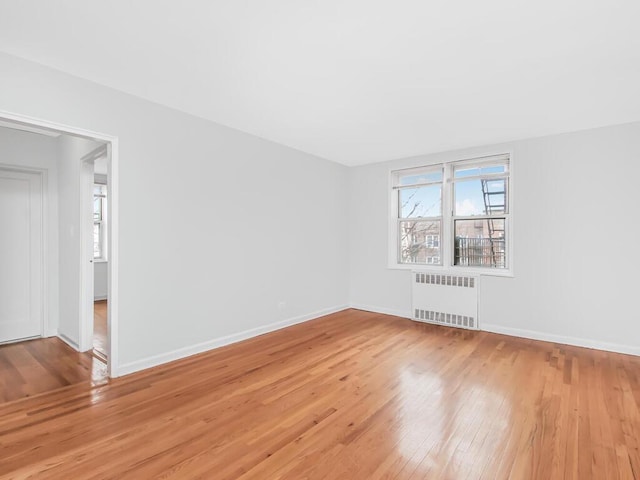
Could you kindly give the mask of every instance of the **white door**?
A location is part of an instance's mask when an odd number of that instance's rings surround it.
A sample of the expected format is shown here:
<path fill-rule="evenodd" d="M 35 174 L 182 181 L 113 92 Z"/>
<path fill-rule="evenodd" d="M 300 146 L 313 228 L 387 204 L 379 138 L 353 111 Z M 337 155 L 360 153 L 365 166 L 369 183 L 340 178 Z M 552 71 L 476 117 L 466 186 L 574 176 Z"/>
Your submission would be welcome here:
<path fill-rule="evenodd" d="M 42 179 L 41 174 L 0 168 L 0 342 L 12 341 L 41 335 L 43 318 L 42 297 Z"/>

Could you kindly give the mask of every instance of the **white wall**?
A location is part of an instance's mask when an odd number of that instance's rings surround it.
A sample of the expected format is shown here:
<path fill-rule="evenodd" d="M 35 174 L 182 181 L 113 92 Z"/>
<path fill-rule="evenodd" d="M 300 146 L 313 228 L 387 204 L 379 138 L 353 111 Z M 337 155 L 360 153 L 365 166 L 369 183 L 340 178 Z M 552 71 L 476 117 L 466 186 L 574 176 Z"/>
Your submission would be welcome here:
<path fill-rule="evenodd" d="M 58 139 L 58 179 L 59 243 L 59 292 L 60 296 L 59 305 L 60 311 L 59 332 L 68 342 L 77 347 L 80 339 L 80 317 L 79 313 L 80 297 L 80 280 L 79 276 L 80 268 L 81 225 L 80 212 L 80 170 L 82 157 L 100 145 L 95 142 L 62 134 Z"/>
<path fill-rule="evenodd" d="M 387 194 L 389 169 L 464 158 L 505 149 L 513 150 L 515 199 L 515 278 L 483 277 L 479 320 L 485 328 L 639 353 L 640 324 L 636 311 L 634 275 L 640 264 L 633 252 L 639 227 L 634 209 L 639 202 L 635 184 L 640 169 L 640 123 L 396 161 L 351 169 L 0 53 L 0 109 L 119 136 L 120 144 L 120 312 L 120 364 L 117 371 L 130 371 L 233 339 L 352 304 L 409 316 L 410 282 L 408 271 L 387 270 Z"/>
<path fill-rule="evenodd" d="M 58 328 L 58 208 L 57 202 L 58 192 L 57 165 L 57 139 L 52 137 L 0 127 L 0 165 L 5 165 L 38 169 L 46 171 L 45 186 L 45 193 L 47 197 L 48 219 L 46 224 L 48 249 L 47 249 L 48 289 L 47 307 L 48 323 L 46 335 L 56 335 Z"/>
<path fill-rule="evenodd" d="M 352 304 L 373 310 L 409 316 L 411 308 L 410 272 L 387 269 L 388 176 L 390 169 L 461 159 L 509 150 L 513 152 L 514 238 L 514 278 L 482 277 L 479 311 L 481 328 L 505 333 L 640 354 L 640 317 L 637 300 L 637 273 L 640 269 L 640 257 L 635 253 L 640 231 L 637 209 L 640 204 L 640 123 L 630 124 L 473 149 L 411 158 L 354 168 L 350 172 L 350 214 L 352 221 L 350 231 L 350 299 Z"/>
<path fill-rule="evenodd" d="M 345 167 L 221 126 L 4 54 L 0 54 L 0 109 L 118 136 L 120 148 L 120 206 L 119 325 L 120 371 L 129 371 L 173 358 L 215 344 L 215 340 L 260 332 L 277 322 L 286 323 L 342 307 L 348 303 L 347 171 Z"/>

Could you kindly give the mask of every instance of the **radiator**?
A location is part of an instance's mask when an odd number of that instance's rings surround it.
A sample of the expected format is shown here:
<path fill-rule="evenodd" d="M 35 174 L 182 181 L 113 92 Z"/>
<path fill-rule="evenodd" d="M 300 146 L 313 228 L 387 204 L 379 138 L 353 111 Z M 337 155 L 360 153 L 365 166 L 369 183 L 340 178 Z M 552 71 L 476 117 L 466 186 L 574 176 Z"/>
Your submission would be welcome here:
<path fill-rule="evenodd" d="M 479 277 L 412 272 L 412 293 L 413 319 L 418 321 L 469 329 L 478 329 L 478 287 Z"/>

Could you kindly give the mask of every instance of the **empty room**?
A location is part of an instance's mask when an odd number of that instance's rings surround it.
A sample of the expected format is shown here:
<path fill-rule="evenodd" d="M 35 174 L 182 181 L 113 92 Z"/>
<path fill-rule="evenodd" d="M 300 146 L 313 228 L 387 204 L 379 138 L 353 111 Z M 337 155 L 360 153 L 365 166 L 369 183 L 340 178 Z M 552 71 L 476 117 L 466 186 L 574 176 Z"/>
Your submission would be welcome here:
<path fill-rule="evenodd" d="M 458 1 L 160 1 L 0 0 L 0 479 L 488 479 L 640 479 L 640 309 L 633 300 L 639 295 L 640 163 L 640 3 L 630 0 Z"/>

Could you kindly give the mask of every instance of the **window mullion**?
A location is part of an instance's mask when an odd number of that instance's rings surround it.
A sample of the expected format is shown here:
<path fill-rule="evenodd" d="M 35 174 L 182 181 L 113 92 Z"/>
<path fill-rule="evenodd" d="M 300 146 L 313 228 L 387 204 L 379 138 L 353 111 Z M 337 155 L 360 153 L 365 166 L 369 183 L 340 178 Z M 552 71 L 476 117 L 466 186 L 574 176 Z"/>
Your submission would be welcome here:
<path fill-rule="evenodd" d="M 448 268 L 453 264 L 453 256 L 452 252 L 453 248 L 453 223 L 452 219 L 453 209 L 453 182 L 451 181 L 452 175 L 452 169 L 451 165 L 445 165 L 443 183 L 443 220 L 441 246 L 442 260 L 442 265 Z"/>

